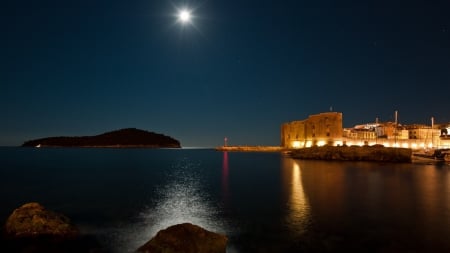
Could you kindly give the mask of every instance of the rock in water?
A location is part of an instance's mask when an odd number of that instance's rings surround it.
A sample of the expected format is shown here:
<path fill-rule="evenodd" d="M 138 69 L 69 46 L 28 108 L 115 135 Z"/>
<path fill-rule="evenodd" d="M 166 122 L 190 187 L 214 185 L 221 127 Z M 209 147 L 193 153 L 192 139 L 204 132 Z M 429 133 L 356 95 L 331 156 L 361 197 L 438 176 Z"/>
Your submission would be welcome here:
<path fill-rule="evenodd" d="M 182 224 L 174 225 L 158 232 L 156 236 L 138 249 L 138 252 L 147 253 L 225 253 L 226 251 L 227 237 L 204 229 L 196 225 L 188 223 L 184 223 Z"/>
<path fill-rule="evenodd" d="M 103 253 L 104 251 L 96 238 L 86 235 L 81 235 L 78 229 L 74 226 L 66 216 L 46 209 L 38 203 L 28 203 L 13 211 L 7 220 L 4 229 L 4 235 L 0 236 L 0 252 L 28 253 Z"/>
<path fill-rule="evenodd" d="M 75 237 L 79 236 L 79 231 L 75 226 L 71 224 L 69 219 L 65 216 L 46 209 L 38 203 L 27 203 L 15 210 L 9 217 L 6 223 L 5 230 L 7 235 L 15 238 L 22 237 L 50 236 L 67 237 Z"/>

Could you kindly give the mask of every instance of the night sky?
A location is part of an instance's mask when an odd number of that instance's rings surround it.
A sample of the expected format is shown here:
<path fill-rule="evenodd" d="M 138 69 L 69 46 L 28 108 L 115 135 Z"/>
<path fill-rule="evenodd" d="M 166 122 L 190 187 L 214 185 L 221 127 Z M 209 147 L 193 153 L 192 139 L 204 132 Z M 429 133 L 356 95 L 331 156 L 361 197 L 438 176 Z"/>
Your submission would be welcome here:
<path fill-rule="evenodd" d="M 261 0 L 217 1 L 87 0 L 65 1 L 58 0 L 20 1 L 2 1 L 0 8 L 0 145 L 21 145 L 25 140 L 51 136 L 69 136 L 92 135 L 123 128 L 133 127 L 165 134 L 180 140 L 182 146 L 216 147 L 223 144 L 224 136 L 228 137 L 229 145 L 280 145 L 280 124 L 290 121 L 306 119 L 309 115 L 332 110 L 343 113 L 344 127 L 375 121 L 394 121 L 394 113 L 397 109 L 399 122 L 405 124 L 419 123 L 430 124 L 432 115 L 437 123 L 450 122 L 450 1 L 339 1 Z M 193 18 L 190 24 L 181 24 L 176 17 L 177 9 L 191 7 Z"/>

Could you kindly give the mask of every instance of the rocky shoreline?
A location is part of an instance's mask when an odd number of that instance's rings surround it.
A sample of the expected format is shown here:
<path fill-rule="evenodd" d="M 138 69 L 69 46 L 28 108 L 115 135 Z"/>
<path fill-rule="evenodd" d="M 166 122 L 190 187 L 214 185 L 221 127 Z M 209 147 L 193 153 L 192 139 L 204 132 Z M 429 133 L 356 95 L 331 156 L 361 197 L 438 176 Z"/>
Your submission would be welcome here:
<path fill-rule="evenodd" d="M 0 238 L 0 251 L 14 253 L 108 253 L 108 250 L 100 243 L 98 239 L 91 235 L 83 235 L 79 230 L 65 215 L 48 210 L 40 204 L 35 202 L 31 202 L 23 205 L 12 212 L 2 230 Z M 174 225 L 160 231 L 144 245 L 135 250 L 135 252 L 146 253 L 225 253 L 228 239 L 225 235 L 212 232 L 190 223 L 183 223 Z"/>
<path fill-rule="evenodd" d="M 412 150 L 407 148 L 393 148 L 378 146 L 337 146 L 325 146 L 321 147 L 313 147 L 286 151 L 293 159 L 318 160 L 328 160 L 351 161 L 363 161 L 386 162 L 412 162 Z"/>
<path fill-rule="evenodd" d="M 222 146 L 215 149 L 216 151 L 245 152 L 280 152 L 295 159 L 314 160 L 327 160 L 350 161 L 363 161 L 386 162 L 412 162 L 412 150 L 408 148 L 397 148 L 385 147 L 378 145 L 374 146 L 322 146 L 320 147 L 316 146 L 308 148 L 294 149 L 287 149 L 277 146 Z"/>

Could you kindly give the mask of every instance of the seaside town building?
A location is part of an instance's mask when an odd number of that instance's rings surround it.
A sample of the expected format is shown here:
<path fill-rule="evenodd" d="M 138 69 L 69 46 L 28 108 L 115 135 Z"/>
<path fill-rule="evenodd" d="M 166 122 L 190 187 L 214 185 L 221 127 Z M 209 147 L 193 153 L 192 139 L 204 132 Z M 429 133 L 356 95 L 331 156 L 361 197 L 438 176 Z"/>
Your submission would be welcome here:
<path fill-rule="evenodd" d="M 416 149 L 423 148 L 450 148 L 450 123 L 444 124 L 434 124 L 434 119 L 431 126 L 419 124 L 406 125 L 402 125 L 397 122 L 379 122 L 357 125 L 352 128 L 343 128 L 342 123 L 342 113 L 338 112 L 325 112 L 320 114 L 311 115 L 306 119 L 284 123 L 281 127 L 281 146 L 284 148 L 299 148 L 328 145 L 337 146 L 345 145 L 349 146 L 354 145 L 360 146 L 369 145 L 382 145 L 388 147 L 399 147 Z"/>
<path fill-rule="evenodd" d="M 342 113 L 336 112 L 327 112 L 309 116 L 308 119 L 297 121 L 293 121 L 288 123 L 284 123 L 281 128 L 281 146 L 287 148 L 299 148 L 315 146 L 322 146 L 326 144 L 331 145 L 342 145 L 343 130 L 342 125 Z"/>

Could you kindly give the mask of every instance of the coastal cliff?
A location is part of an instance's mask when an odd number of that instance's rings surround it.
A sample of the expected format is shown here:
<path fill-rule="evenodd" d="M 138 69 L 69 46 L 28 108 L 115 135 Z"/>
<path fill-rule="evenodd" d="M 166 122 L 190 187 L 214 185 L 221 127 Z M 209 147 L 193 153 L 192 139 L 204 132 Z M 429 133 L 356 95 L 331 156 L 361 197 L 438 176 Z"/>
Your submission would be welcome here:
<path fill-rule="evenodd" d="M 181 148 L 180 142 L 172 137 L 164 135 L 134 128 L 123 129 L 92 136 L 68 137 L 49 137 L 27 141 L 21 145 L 24 147 L 105 147 L 126 148 L 130 147 L 155 148 Z"/>

